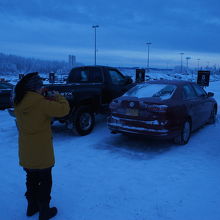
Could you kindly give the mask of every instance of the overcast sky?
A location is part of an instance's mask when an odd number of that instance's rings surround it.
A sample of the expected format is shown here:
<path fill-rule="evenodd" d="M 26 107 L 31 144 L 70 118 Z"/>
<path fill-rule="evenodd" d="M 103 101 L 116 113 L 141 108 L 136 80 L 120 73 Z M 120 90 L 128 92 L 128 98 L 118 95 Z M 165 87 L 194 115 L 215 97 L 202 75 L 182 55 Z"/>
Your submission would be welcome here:
<path fill-rule="evenodd" d="M 109 1 L 97 0 L 0 0 L 0 26 L 1 30 L 0 39 L 0 52 L 30 57 L 46 59 L 67 60 L 69 54 L 76 55 L 77 61 L 86 64 L 94 64 L 94 30 L 91 26 L 97 24 L 100 26 L 97 30 L 97 64 L 120 66 L 146 66 L 147 62 L 147 47 L 146 42 L 151 42 L 150 51 L 150 66 L 161 67 L 172 67 L 175 65 L 180 65 L 181 56 L 179 53 L 183 52 L 183 63 L 186 57 L 192 57 L 188 64 L 192 66 L 197 66 L 199 58 L 201 65 L 220 65 L 220 0 L 214 0 L 136 0 L 113 0 Z"/>

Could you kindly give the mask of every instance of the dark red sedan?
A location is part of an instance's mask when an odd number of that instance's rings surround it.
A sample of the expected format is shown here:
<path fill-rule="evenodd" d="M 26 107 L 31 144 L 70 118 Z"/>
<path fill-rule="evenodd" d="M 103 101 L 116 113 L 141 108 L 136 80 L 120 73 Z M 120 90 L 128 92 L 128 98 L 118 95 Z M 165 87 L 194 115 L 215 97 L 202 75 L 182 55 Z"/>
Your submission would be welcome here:
<path fill-rule="evenodd" d="M 110 117 L 108 119 L 108 126 L 112 133 L 139 134 L 153 137 L 157 137 L 170 139 L 174 139 L 175 143 L 182 144 L 186 144 L 190 138 L 191 132 L 197 129 L 207 123 L 214 123 L 216 118 L 217 110 L 217 103 L 213 97 L 214 93 L 210 92 L 206 93 L 206 91 L 196 83 L 185 81 L 157 80 L 159 81 L 150 81 L 146 83 L 142 83 L 135 86 L 122 96 L 116 99 L 114 99 L 110 105 L 111 113 Z"/>

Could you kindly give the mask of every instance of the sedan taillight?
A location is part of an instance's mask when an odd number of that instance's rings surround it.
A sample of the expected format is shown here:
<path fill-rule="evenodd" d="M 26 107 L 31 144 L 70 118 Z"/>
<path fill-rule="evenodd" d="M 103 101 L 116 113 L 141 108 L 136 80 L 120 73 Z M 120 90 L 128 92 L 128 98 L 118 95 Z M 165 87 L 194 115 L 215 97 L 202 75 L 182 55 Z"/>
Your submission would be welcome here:
<path fill-rule="evenodd" d="M 167 105 L 163 105 L 151 104 L 145 104 L 145 108 L 149 111 L 152 112 L 165 112 L 163 113 L 167 112 L 168 106 Z"/>
<path fill-rule="evenodd" d="M 120 103 L 119 102 L 117 99 L 114 99 L 110 104 L 110 109 L 114 109 L 117 108 Z"/>

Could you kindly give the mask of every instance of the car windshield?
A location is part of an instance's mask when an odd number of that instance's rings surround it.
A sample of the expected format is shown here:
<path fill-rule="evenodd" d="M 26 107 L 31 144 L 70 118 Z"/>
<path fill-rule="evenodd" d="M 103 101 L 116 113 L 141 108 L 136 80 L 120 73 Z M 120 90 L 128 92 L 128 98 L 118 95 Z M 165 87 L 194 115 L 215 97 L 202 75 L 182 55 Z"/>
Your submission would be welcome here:
<path fill-rule="evenodd" d="M 128 92 L 123 95 L 126 96 L 132 96 L 140 98 L 144 98 L 157 97 L 161 99 L 167 99 L 171 98 L 171 97 L 174 92 L 176 88 L 176 86 L 175 85 L 163 84 L 141 84 L 137 85 L 133 88 L 128 91 Z"/>

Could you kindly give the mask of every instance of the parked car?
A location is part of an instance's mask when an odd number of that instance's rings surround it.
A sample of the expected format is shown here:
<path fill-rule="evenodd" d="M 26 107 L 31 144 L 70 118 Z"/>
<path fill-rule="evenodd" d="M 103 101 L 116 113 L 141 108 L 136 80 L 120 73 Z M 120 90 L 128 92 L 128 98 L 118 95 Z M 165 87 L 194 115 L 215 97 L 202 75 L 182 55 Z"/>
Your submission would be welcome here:
<path fill-rule="evenodd" d="M 124 75 L 117 69 L 112 67 L 104 66 L 84 66 L 78 67 L 72 69 L 69 74 L 67 80 L 65 84 L 55 83 L 45 85 L 46 92 L 45 97 L 51 91 L 58 91 L 62 95 L 66 97 L 69 102 L 70 108 L 70 112 L 67 116 L 60 118 L 55 118 L 52 120 L 56 120 L 67 125 L 67 128 L 80 135 L 86 135 L 90 133 L 93 129 L 95 125 L 95 115 L 99 113 L 104 113 L 109 112 L 109 104 L 113 99 L 122 95 L 135 85 L 130 77 Z M 9 114 L 13 117 L 13 110 L 9 110 Z"/>
<path fill-rule="evenodd" d="M 137 85 L 131 89 L 122 96 L 113 100 L 110 106 L 111 114 L 108 120 L 108 126 L 112 133 L 139 134 L 151 137 L 167 138 L 172 139 L 179 144 L 186 144 L 190 138 L 191 132 L 197 129 L 208 122 L 209 123 L 214 123 L 216 118 L 217 110 L 217 103 L 213 97 L 214 93 L 210 92 L 206 93 L 204 89 L 195 83 L 186 81 L 157 80 L 159 81 L 151 81 Z"/>
<path fill-rule="evenodd" d="M 12 98 L 13 85 L 7 82 L 0 82 L 0 110 L 4 110 L 4 109 L 12 107 L 12 103 L 11 96 Z"/>

